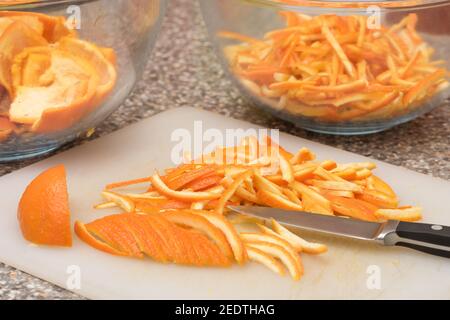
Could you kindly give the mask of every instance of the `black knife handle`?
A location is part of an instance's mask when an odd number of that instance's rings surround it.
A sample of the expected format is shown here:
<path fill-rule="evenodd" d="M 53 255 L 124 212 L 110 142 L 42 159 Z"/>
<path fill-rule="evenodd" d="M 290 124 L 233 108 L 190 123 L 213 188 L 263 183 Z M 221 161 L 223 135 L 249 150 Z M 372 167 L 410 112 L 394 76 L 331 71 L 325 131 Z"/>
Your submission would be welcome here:
<path fill-rule="evenodd" d="M 420 223 L 400 222 L 397 227 L 395 233 L 397 234 L 398 238 L 395 244 L 398 246 L 402 246 L 410 248 L 431 254 L 443 257 L 450 258 L 450 227 L 441 225 L 436 225 Z"/>

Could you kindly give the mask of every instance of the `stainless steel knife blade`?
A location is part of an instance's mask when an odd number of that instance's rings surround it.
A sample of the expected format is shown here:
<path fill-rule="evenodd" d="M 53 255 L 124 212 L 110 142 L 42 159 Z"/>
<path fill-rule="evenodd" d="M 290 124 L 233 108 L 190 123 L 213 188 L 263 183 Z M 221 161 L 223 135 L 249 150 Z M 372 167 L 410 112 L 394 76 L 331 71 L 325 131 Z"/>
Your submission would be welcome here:
<path fill-rule="evenodd" d="M 289 211 L 275 208 L 252 206 L 228 206 L 228 208 L 238 213 L 266 220 L 274 219 L 289 228 L 315 231 L 362 240 L 373 241 L 386 245 L 395 245 L 388 242 L 386 236 L 395 231 L 399 221 L 389 221 L 385 223 L 370 222 L 332 216 L 323 215 L 298 211 Z"/>

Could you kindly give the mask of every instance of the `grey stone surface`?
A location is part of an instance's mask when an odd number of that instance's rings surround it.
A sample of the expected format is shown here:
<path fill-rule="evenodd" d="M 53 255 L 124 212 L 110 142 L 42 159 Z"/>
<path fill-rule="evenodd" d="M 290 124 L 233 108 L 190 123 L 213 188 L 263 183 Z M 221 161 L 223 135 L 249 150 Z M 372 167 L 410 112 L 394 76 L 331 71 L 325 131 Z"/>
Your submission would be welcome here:
<path fill-rule="evenodd" d="M 234 118 L 246 120 L 261 125 L 282 130 L 301 137 L 367 156 L 416 171 L 449 180 L 450 176 L 450 108 L 445 105 L 414 121 L 397 127 L 389 131 L 369 136 L 351 137 L 330 136 L 307 132 L 288 123 L 277 119 L 249 105 L 226 77 L 209 43 L 198 9 L 192 0 L 172 0 L 157 44 L 145 72 L 143 80 L 139 82 L 134 92 L 118 110 L 100 126 L 90 139 L 94 139 L 130 124 L 168 109 L 183 106 L 193 106 L 220 113 Z M 0 299 L 81 299 L 77 295 L 0 263 Z M 39 160 L 35 159 L 13 164 L 0 164 L 0 176 Z M 59 152 L 85 142 L 80 140 L 63 147 Z"/>

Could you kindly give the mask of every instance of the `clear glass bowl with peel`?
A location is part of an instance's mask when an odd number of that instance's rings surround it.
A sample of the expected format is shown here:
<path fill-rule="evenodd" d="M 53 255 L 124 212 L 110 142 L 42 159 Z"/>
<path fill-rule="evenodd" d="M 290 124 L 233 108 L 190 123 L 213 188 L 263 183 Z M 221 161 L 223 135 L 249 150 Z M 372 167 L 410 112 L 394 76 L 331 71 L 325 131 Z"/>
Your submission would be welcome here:
<path fill-rule="evenodd" d="M 130 93 L 143 71 L 158 34 L 166 5 L 166 0 L 95 0 L 69 1 L 65 0 L 21 1 L 0 1 L 0 162 L 27 158 L 47 153 L 76 138 L 91 134 L 96 127 L 121 104 Z"/>
<path fill-rule="evenodd" d="M 411 120 L 439 106 L 449 103 L 450 91 L 449 81 L 450 59 L 450 1 L 429 0 L 373 1 L 347 1 L 269 0 L 200 0 L 203 16 L 220 58 L 231 78 L 244 94 L 256 105 L 305 129 L 323 133 L 346 135 L 366 134 L 382 131 Z"/>

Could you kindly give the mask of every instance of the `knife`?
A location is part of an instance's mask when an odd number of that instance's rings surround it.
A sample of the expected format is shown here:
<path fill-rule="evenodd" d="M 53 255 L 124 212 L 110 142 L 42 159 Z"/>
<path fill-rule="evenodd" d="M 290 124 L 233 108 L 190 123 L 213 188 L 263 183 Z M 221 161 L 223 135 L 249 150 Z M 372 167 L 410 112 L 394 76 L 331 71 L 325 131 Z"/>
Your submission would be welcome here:
<path fill-rule="evenodd" d="M 386 222 L 381 223 L 364 221 L 333 216 L 321 215 L 312 213 L 297 211 L 289 211 L 275 208 L 252 206 L 227 206 L 232 210 L 238 213 L 254 217 L 265 220 L 274 219 L 288 228 L 295 230 L 297 229 L 315 231 L 340 236 L 373 242 L 381 244 L 385 246 L 402 246 L 438 256 L 450 258 L 450 227 L 441 225 L 405 222 L 391 220 Z"/>

